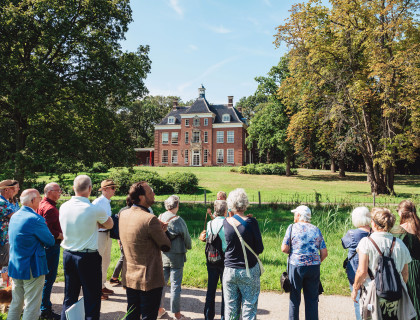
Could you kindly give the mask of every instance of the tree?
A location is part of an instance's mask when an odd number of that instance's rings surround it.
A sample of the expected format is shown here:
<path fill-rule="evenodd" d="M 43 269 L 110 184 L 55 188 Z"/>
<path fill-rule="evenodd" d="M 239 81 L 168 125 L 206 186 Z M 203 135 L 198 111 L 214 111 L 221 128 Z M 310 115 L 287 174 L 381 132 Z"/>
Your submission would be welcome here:
<path fill-rule="evenodd" d="M 47 170 L 58 170 L 82 161 L 88 164 L 94 161 L 100 161 L 110 164 L 124 164 L 130 162 L 134 155 L 127 131 L 116 118 L 115 110 L 129 101 L 142 96 L 147 92 L 143 81 L 150 69 L 147 46 L 140 46 L 136 52 L 122 52 L 120 44 L 131 20 L 131 11 L 128 0 L 102 1 L 90 1 L 26 0 L 20 1 L 0 0 L 0 117 L 7 119 L 13 133 L 10 143 L 15 146 L 4 157 L 13 163 L 16 179 L 22 182 L 26 172 L 41 168 Z"/>
<path fill-rule="evenodd" d="M 420 30 L 414 17 L 418 6 L 418 1 L 410 0 L 363 0 L 359 1 L 341 0 L 330 0 L 331 8 L 323 7 L 319 0 L 311 0 L 306 3 L 293 5 L 290 17 L 286 23 L 279 26 L 275 44 L 286 43 L 290 46 L 290 76 L 281 83 L 278 93 L 288 107 L 297 107 L 299 111 L 304 113 L 308 110 L 323 111 L 327 114 L 333 125 L 342 124 L 343 135 L 354 139 L 354 146 L 363 157 L 370 183 L 372 192 L 377 194 L 394 192 L 394 174 L 397 160 L 402 159 L 414 161 L 417 156 L 415 149 L 420 146 L 420 116 L 419 99 L 420 81 L 419 62 Z"/>

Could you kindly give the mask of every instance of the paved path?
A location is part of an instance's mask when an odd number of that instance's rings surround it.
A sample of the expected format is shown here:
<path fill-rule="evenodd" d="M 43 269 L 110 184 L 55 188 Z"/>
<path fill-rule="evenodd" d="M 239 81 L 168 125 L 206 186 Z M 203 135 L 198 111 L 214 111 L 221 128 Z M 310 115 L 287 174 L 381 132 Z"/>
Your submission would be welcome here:
<path fill-rule="evenodd" d="M 353 304 L 350 297 L 321 295 L 320 298 L 319 310 L 320 320 L 354 320 L 354 313 Z M 288 301 L 289 295 L 270 292 L 262 292 L 260 295 L 258 309 L 258 319 L 278 319 L 280 320 L 288 318 Z M 203 319 L 203 311 L 206 292 L 204 289 L 190 288 L 183 287 L 181 301 L 182 309 L 182 313 L 192 319 Z M 110 296 L 110 299 L 102 302 L 101 311 L 101 320 L 116 320 L 122 319 L 127 308 L 125 290 L 120 286 L 112 287 L 116 294 Z M 53 289 L 52 300 L 54 312 L 60 313 L 64 294 L 64 283 L 56 283 Z M 218 290 L 216 301 L 216 320 L 220 319 L 220 308 L 221 294 Z M 304 319 L 304 302 L 302 296 L 302 301 L 300 313 L 300 319 Z M 165 308 L 169 310 L 169 293 L 167 289 L 165 304 Z M 167 314 L 163 319 L 171 319 Z"/>

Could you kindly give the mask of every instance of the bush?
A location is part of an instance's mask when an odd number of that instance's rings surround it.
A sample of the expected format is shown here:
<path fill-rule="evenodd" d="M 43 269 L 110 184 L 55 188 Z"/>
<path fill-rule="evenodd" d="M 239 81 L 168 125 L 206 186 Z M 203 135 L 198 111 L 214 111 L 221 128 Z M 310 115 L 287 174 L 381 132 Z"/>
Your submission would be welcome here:
<path fill-rule="evenodd" d="M 198 179 L 195 174 L 191 173 L 183 173 L 175 172 L 173 173 L 169 173 L 165 176 L 165 180 L 168 185 L 172 187 L 174 192 L 178 194 L 191 194 L 195 193 L 198 189 Z"/>
<path fill-rule="evenodd" d="M 230 170 L 230 172 L 238 172 L 238 169 L 236 167 L 232 167 Z"/>
<path fill-rule="evenodd" d="M 89 173 L 107 173 L 109 169 L 104 163 L 100 162 L 97 162 L 93 163 L 92 167 L 88 168 L 87 171 Z"/>
<path fill-rule="evenodd" d="M 158 194 L 169 194 L 174 192 L 174 190 L 168 182 L 164 179 L 156 172 L 143 170 L 138 170 L 132 177 L 132 183 L 138 182 L 141 181 L 146 181 L 149 185 L 149 186 L 153 188 L 155 193 Z"/>
<path fill-rule="evenodd" d="M 118 186 L 118 188 L 116 194 L 119 195 L 127 195 L 130 187 L 132 183 L 132 176 L 134 175 L 125 168 L 116 168 L 116 170 L 112 172 L 109 178 L 113 180 Z"/>
<path fill-rule="evenodd" d="M 274 163 L 272 164 L 249 164 L 245 166 L 240 166 L 237 171 L 242 174 L 246 174 L 273 175 L 285 175 L 286 173 L 286 168 L 285 164 L 281 163 Z M 297 175 L 297 169 L 295 168 L 291 168 L 291 175 Z M 231 170 L 231 171 L 236 172 L 236 171 Z"/>

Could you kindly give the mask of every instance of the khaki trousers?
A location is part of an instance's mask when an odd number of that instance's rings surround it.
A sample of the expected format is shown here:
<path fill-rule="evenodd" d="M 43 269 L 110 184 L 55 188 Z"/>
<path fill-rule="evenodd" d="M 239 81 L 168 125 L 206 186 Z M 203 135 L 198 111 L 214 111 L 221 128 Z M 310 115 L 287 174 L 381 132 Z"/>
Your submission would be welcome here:
<path fill-rule="evenodd" d="M 110 264 L 111 252 L 112 240 L 110 237 L 110 233 L 108 232 L 104 232 L 98 231 L 98 251 L 102 258 L 102 289 L 103 287 L 104 289 L 107 278 L 107 271 Z"/>

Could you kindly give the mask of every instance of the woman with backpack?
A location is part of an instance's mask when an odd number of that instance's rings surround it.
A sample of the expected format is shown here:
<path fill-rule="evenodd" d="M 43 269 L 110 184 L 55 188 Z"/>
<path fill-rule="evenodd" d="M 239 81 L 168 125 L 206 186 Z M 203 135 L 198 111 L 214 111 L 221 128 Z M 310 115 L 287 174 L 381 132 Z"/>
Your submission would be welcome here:
<path fill-rule="evenodd" d="M 177 215 L 179 208 L 179 196 L 173 195 L 166 199 L 164 204 L 167 211 L 158 216 L 159 220 L 167 224 L 167 233 L 171 241 L 171 249 L 167 252 L 162 252 L 162 258 L 165 284 L 167 283 L 170 277 L 171 283 L 171 297 L 170 299 L 171 311 L 174 315 L 173 320 L 185 320 L 190 319 L 181 314 L 180 303 L 181 288 L 183 273 L 183 268 L 186 261 L 186 254 L 187 250 L 191 249 L 191 238 L 186 223 L 181 217 Z M 164 287 L 162 294 L 161 308 L 159 309 L 158 316 L 160 319 L 167 311 L 163 308 L 164 302 L 165 289 Z"/>
<path fill-rule="evenodd" d="M 238 319 L 242 313 L 242 320 L 251 320 L 256 319 L 259 293 L 260 293 L 260 276 L 263 271 L 261 262 L 258 255 L 262 253 L 264 249 L 258 223 L 256 219 L 245 215 L 249 202 L 244 189 L 236 189 L 229 193 L 227 200 L 228 207 L 234 215 L 224 220 L 223 224 L 227 246 L 225 254 L 225 266 L 223 276 L 223 291 L 225 306 L 225 310 L 224 315 L 225 319 Z"/>
<path fill-rule="evenodd" d="M 396 217 L 387 209 L 383 208 L 373 208 L 371 211 L 371 223 L 373 232 L 371 235 L 360 240 L 357 250 L 359 257 L 359 265 L 356 274 L 351 296 L 354 302 L 359 289 L 363 289 L 359 301 L 363 319 L 370 317 L 377 320 L 379 312 L 382 320 L 408 320 L 412 319 L 411 315 L 414 310 L 406 288 L 406 284 L 408 277 L 408 265 L 411 261 L 411 257 L 409 252 L 403 241 L 395 237 L 389 232 L 395 224 Z"/>
<path fill-rule="evenodd" d="M 398 207 L 398 214 L 401 218 L 400 222 L 400 226 L 392 230 L 395 236 L 401 239 L 407 247 L 411 255 L 412 260 L 408 265 L 408 275 L 407 287 L 409 295 L 417 312 L 416 320 L 420 320 L 420 220 L 416 212 L 416 208 L 413 202 L 408 200 L 403 200 Z"/>
<path fill-rule="evenodd" d="M 206 232 L 206 261 L 208 276 L 208 283 L 205 303 L 204 312 L 205 320 L 213 320 L 215 315 L 215 296 L 218 282 L 220 277 L 221 284 L 223 282 L 224 260 L 224 253 L 226 250 L 226 242 L 223 224 L 227 210 L 227 202 L 224 200 L 216 200 L 214 203 L 214 219 L 208 222 Z M 224 310 L 223 287 L 222 288 L 221 319 L 224 320 Z"/>

